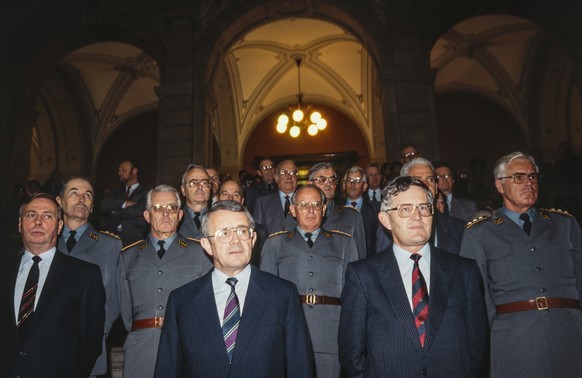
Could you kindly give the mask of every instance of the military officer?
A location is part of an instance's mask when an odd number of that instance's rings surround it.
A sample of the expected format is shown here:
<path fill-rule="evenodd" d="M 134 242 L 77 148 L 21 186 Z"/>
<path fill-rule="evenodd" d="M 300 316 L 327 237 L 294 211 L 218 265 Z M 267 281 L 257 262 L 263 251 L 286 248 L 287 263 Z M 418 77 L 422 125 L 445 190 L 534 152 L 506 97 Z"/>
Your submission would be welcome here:
<path fill-rule="evenodd" d="M 153 377 L 158 345 L 168 297 L 171 291 L 205 274 L 213 266 L 202 249 L 198 241 L 187 239 L 176 232 L 179 222 L 183 215 L 180 197 L 175 188 L 167 185 L 159 185 L 148 193 L 144 217 L 152 228 L 146 240 L 139 241 L 125 248 L 121 255 L 118 268 L 118 288 L 122 319 L 129 333 L 124 344 L 124 377 Z"/>
<path fill-rule="evenodd" d="M 205 168 L 199 165 L 190 164 L 182 176 L 181 191 L 186 200 L 184 208 L 184 216 L 179 228 L 179 232 L 182 236 L 199 239 L 201 237 L 200 224 L 202 216 L 207 211 L 210 204 L 210 200 L 213 190 L 210 176 Z"/>
<path fill-rule="evenodd" d="M 480 268 L 485 288 L 485 299 L 490 323 L 491 341 L 491 377 L 579 377 L 582 370 L 582 314 L 580 303 L 582 292 L 582 232 L 576 220 L 563 211 L 540 209 L 535 206 L 538 197 L 539 171 L 532 157 L 521 152 L 514 152 L 500 158 L 494 168 L 495 185 L 503 200 L 503 206 L 494 212 L 492 216 L 480 218 L 467 225 L 462 242 L 460 254 L 476 260 Z"/>
<path fill-rule="evenodd" d="M 89 180 L 83 177 L 74 176 L 66 179 L 56 200 L 61 206 L 63 210 L 64 223 L 63 230 L 58 240 L 57 250 L 82 260 L 98 265 L 101 271 L 103 283 L 106 294 L 104 334 L 102 345 L 102 351 L 92 371 L 91 376 L 106 375 L 108 367 L 106 346 L 105 342 L 111 328 L 120 313 L 115 278 L 119 254 L 122 248 L 122 243 L 118 236 L 102 231 L 98 231 L 87 221 L 93 209 L 94 191 L 93 187 Z"/>
<path fill-rule="evenodd" d="M 321 227 L 325 209 L 326 195 L 314 185 L 306 185 L 296 190 L 292 200 L 291 213 L 297 220 L 297 228 L 292 231 L 283 231 L 270 236 L 266 242 L 262 252 L 261 269 L 293 282 L 298 288 L 312 343 L 317 377 L 322 378 L 329 377 L 338 378 L 340 374 L 337 339 L 341 305 L 339 297 L 343 288 L 345 271 L 348 263 L 359 259 L 354 240 L 346 233 L 339 231 L 330 232 Z"/>

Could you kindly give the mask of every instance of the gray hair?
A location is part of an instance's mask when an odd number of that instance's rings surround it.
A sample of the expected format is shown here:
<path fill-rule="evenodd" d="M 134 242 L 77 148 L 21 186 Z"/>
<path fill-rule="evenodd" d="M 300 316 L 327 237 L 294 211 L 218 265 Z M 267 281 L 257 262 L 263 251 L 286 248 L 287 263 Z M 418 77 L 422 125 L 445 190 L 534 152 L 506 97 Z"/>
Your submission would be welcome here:
<path fill-rule="evenodd" d="M 432 163 L 428 160 L 422 157 L 416 157 L 403 165 L 401 168 L 400 175 L 403 176 L 409 176 L 409 171 L 415 166 L 421 165 L 426 166 L 428 166 L 434 173 L 435 169 Z"/>
<path fill-rule="evenodd" d="M 245 206 L 235 201 L 229 200 L 225 200 L 216 202 L 207 212 L 202 215 L 201 222 L 201 226 L 200 230 L 203 236 L 207 237 L 209 233 L 210 216 L 216 212 L 222 210 L 234 212 L 241 213 L 245 214 L 249 223 L 249 225 L 254 231 L 255 227 L 255 222 L 252 216 Z"/>
<path fill-rule="evenodd" d="M 184 185 L 186 177 L 189 172 L 194 169 L 200 169 L 204 171 L 209 177 L 210 180 L 210 177 L 207 172 L 205 167 L 201 165 L 191 164 L 189 164 L 182 176 L 181 180 L 181 184 Z"/>
<path fill-rule="evenodd" d="M 316 176 L 316 174 L 319 170 L 328 169 L 332 169 L 336 175 L 334 165 L 328 162 L 319 162 L 310 168 L 308 175 L 308 180 L 311 181 L 315 180 Z"/>
<path fill-rule="evenodd" d="M 494 180 L 500 177 L 506 176 L 506 170 L 508 165 L 514 160 L 519 159 L 527 160 L 532 163 L 535 168 L 536 172 L 539 172 L 539 169 L 535 162 L 534 158 L 530 155 L 519 151 L 516 151 L 509 154 L 503 156 L 496 161 L 493 172 L 494 176 Z"/>
<path fill-rule="evenodd" d="M 93 185 L 88 177 L 84 176 L 70 176 L 68 177 L 62 181 L 62 186 L 61 188 L 58 196 L 62 199 L 64 199 L 65 191 L 65 189 L 68 183 L 73 180 L 78 179 L 78 180 L 82 180 L 88 183 L 91 189 L 91 191 L 94 195 L 94 190 Z"/>
<path fill-rule="evenodd" d="M 310 184 L 307 184 L 297 189 L 293 194 L 291 198 L 291 202 L 296 205 L 296 198 L 300 192 L 301 192 L 307 189 L 312 189 L 317 191 L 320 195 L 322 204 L 326 204 L 327 199 L 324 192 L 318 187 L 314 185 Z"/>
<path fill-rule="evenodd" d="M 410 187 L 415 186 L 419 187 L 424 190 L 427 196 L 429 203 L 433 204 L 433 197 L 432 193 L 426 185 L 421 181 L 417 179 L 413 178 L 409 176 L 399 176 L 389 182 L 382 192 L 383 197 L 381 207 L 381 212 L 385 212 L 391 207 L 393 199 L 399 194 L 408 190 Z"/>
<path fill-rule="evenodd" d="M 364 183 L 367 183 L 367 176 L 365 172 L 361 167 L 357 166 L 353 166 L 346 171 L 343 178 L 344 184 L 347 179 L 350 172 L 351 173 L 356 173 L 360 174 Z"/>
<path fill-rule="evenodd" d="M 152 189 L 147 193 L 146 202 L 146 210 L 150 210 L 153 205 L 152 202 L 152 197 L 154 193 L 164 192 L 167 193 L 172 193 L 175 195 L 178 206 L 181 207 L 181 199 L 178 192 L 174 187 L 169 185 L 161 184 Z"/>

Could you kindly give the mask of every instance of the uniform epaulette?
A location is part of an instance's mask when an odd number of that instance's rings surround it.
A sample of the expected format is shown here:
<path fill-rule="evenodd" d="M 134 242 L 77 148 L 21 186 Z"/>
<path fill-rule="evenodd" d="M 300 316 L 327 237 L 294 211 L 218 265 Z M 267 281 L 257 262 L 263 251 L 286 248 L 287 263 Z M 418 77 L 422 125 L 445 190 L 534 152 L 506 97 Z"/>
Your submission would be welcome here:
<path fill-rule="evenodd" d="M 544 209 L 540 209 L 540 213 L 543 217 L 543 211 L 553 213 L 561 214 L 569 217 L 573 217 L 573 215 L 564 210 L 552 208 L 553 209 L 548 209 L 542 208 Z"/>
<path fill-rule="evenodd" d="M 189 237 L 185 239 L 188 239 L 186 240 L 192 241 L 196 243 L 200 243 L 200 239 L 192 238 L 193 237 Z"/>
<path fill-rule="evenodd" d="M 90 238 L 96 241 L 98 241 L 99 240 L 99 236 L 96 234 L 92 232 L 90 232 L 89 235 Z"/>
<path fill-rule="evenodd" d="M 111 232 L 103 230 L 98 230 L 100 233 L 111 236 L 118 240 L 121 240 L 121 238 L 113 233 L 114 232 Z"/>
<path fill-rule="evenodd" d="M 465 225 L 465 229 L 469 229 L 470 228 L 476 224 L 482 222 L 482 221 L 491 217 L 491 215 L 484 215 L 472 220 Z"/>
<path fill-rule="evenodd" d="M 184 248 L 187 248 L 187 244 L 184 240 L 180 239 L 178 242 L 179 245 Z"/>
<path fill-rule="evenodd" d="M 139 240 L 135 242 L 122 248 L 122 251 L 124 251 L 135 246 L 140 243 L 144 243 L 144 245 L 140 248 L 144 248 L 142 247 L 146 245 L 145 244 L 144 240 Z"/>
<path fill-rule="evenodd" d="M 291 232 L 289 231 L 284 230 L 280 231 L 273 233 L 268 236 L 270 238 L 276 236 L 285 234 L 289 234 Z"/>
<path fill-rule="evenodd" d="M 343 235 L 351 238 L 352 236 L 352 235 L 343 231 L 337 230 L 330 230 L 331 233 L 335 233 Z"/>
<path fill-rule="evenodd" d="M 354 211 L 359 212 L 359 210 L 358 209 L 353 207 L 354 206 L 344 205 L 341 207 L 344 209 L 350 209 Z"/>

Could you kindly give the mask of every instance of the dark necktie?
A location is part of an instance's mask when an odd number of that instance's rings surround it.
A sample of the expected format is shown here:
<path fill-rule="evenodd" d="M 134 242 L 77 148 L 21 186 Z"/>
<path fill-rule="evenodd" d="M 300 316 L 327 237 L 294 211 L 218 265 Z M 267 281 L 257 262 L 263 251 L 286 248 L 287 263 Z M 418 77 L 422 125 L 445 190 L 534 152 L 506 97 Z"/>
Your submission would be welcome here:
<path fill-rule="evenodd" d="M 305 233 L 306 241 L 310 248 L 312 248 L 314 244 L 314 241 L 312 239 L 313 234 L 309 232 Z"/>
<path fill-rule="evenodd" d="M 227 299 L 222 326 L 224 340 L 229 361 L 232 361 L 232 356 L 236 341 L 240 319 L 240 310 L 239 301 L 235 291 L 235 286 L 238 281 L 236 278 L 230 277 L 225 281 L 231 287 L 231 291 Z"/>
<path fill-rule="evenodd" d="M 23 341 L 26 335 L 27 329 L 34 312 L 34 306 L 39 277 L 39 263 L 42 259 L 38 256 L 32 256 L 33 264 L 29 272 L 25 285 L 20 304 L 18 316 L 18 321 L 17 325 L 21 341 Z"/>
<path fill-rule="evenodd" d="M 126 189 L 126 199 L 129 199 L 131 192 L 131 188 L 129 185 Z"/>
<path fill-rule="evenodd" d="M 522 213 L 519 218 L 524 221 L 522 228 L 526 234 L 530 235 L 531 227 L 532 227 L 532 223 L 528 214 L 526 213 Z"/>
<path fill-rule="evenodd" d="M 268 184 L 267 187 L 268 193 L 271 193 L 273 189 L 273 185 L 272 184 Z"/>
<path fill-rule="evenodd" d="M 69 253 L 70 254 L 77 242 L 75 236 L 77 232 L 75 230 L 71 230 L 69 233 L 68 240 L 67 238 L 66 245 L 67 249 Z"/>
<path fill-rule="evenodd" d="M 421 345 L 424 346 L 426 331 L 425 323 L 428 316 L 429 306 L 429 298 L 428 291 L 425 280 L 419 268 L 418 262 L 422 256 L 419 254 L 413 254 L 409 257 L 414 261 L 414 265 L 412 273 L 412 292 L 413 314 L 418 332 Z"/>
<path fill-rule="evenodd" d="M 351 201 L 351 205 L 352 207 L 357 209 L 357 202 L 353 201 L 352 203 Z"/>
<path fill-rule="evenodd" d="M 285 215 L 286 217 L 290 210 L 290 200 L 288 195 L 285 196 L 284 213 L 284 217 Z"/>
<path fill-rule="evenodd" d="M 163 240 L 159 240 L 157 243 L 159 246 L 160 247 L 157 253 L 160 259 L 163 257 L 166 252 L 166 250 L 164 246 L 165 245 L 165 241 Z"/>
<path fill-rule="evenodd" d="M 201 214 L 200 212 L 196 212 L 193 214 L 195 214 L 193 219 L 195 224 L 199 230 L 201 227 L 200 218 Z"/>

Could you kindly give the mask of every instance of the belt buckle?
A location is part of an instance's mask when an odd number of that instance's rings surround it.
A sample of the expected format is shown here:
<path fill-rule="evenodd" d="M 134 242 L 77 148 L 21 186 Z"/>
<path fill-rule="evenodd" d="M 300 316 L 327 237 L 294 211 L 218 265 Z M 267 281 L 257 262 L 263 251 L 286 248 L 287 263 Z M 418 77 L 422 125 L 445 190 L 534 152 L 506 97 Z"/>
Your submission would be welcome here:
<path fill-rule="evenodd" d="M 154 317 L 154 324 L 155 328 L 161 328 L 163 326 L 164 318 L 163 316 L 158 316 Z"/>
<path fill-rule="evenodd" d="M 536 297 L 535 302 L 536 302 L 537 310 L 544 310 L 548 309 L 548 302 L 546 297 L 544 296 L 540 297 Z"/>
<path fill-rule="evenodd" d="M 306 304 L 311 305 L 315 305 L 317 302 L 317 298 L 315 294 L 308 294 L 305 296 L 305 300 Z"/>

